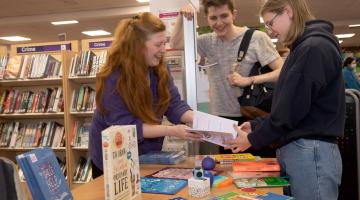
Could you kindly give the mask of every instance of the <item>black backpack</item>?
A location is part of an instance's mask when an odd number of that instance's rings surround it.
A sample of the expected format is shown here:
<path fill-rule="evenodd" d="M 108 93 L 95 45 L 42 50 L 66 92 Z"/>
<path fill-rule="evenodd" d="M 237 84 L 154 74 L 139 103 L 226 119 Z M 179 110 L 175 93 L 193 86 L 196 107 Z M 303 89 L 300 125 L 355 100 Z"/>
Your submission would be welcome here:
<path fill-rule="evenodd" d="M 260 84 L 255 84 L 245 87 L 242 96 L 238 97 L 238 100 L 241 106 L 252 106 L 260 109 L 264 111 L 269 113 L 271 111 L 272 97 L 274 89 L 274 83 L 262 83 Z M 253 29 L 248 29 L 245 33 L 240 45 L 237 56 L 237 62 L 239 63 L 245 58 L 252 36 L 255 30 Z M 273 70 L 268 66 L 263 66 L 257 61 L 253 66 L 250 72 L 249 77 L 271 72 Z"/>

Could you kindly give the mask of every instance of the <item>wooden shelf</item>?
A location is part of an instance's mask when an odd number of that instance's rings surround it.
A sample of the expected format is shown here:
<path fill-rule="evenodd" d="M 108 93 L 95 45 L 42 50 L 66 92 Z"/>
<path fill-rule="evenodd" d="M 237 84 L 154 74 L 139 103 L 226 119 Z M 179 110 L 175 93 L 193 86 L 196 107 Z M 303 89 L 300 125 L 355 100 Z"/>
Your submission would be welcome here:
<path fill-rule="evenodd" d="M 57 85 L 61 85 L 62 83 L 62 78 L 46 78 L 42 79 L 30 79 L 20 80 L 22 79 L 16 80 L 1 80 L 0 82 L 0 86 L 13 87 L 20 87 L 39 86 L 46 86 Z"/>
<path fill-rule="evenodd" d="M 62 112 L 58 113 L 22 113 L 4 114 L 0 114 L 0 118 L 9 119 L 47 119 L 52 118 L 50 119 L 60 118 L 64 118 L 64 113 Z"/>
<path fill-rule="evenodd" d="M 95 75 L 91 76 L 82 76 L 70 77 L 68 78 L 69 80 L 74 82 L 77 83 L 81 84 L 92 83 L 92 84 L 95 83 L 96 77 Z"/>
<path fill-rule="evenodd" d="M 71 115 L 75 117 L 92 117 L 94 113 L 94 111 L 85 111 L 83 112 L 70 112 Z"/>
<path fill-rule="evenodd" d="M 88 151 L 88 148 L 84 147 L 72 147 L 72 150 L 83 151 Z"/>

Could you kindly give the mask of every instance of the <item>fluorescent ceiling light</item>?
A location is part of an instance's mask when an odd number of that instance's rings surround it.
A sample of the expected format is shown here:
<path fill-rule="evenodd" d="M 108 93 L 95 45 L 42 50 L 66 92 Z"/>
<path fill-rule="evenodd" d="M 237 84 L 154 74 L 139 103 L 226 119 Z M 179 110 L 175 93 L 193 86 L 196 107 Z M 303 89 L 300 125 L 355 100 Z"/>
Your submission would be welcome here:
<path fill-rule="evenodd" d="M 344 40 L 339 40 L 339 44 L 341 44 L 343 41 Z"/>
<path fill-rule="evenodd" d="M 19 36 L 7 36 L 5 37 L 0 37 L 0 39 L 10 41 L 28 41 L 32 39 L 28 38 L 27 38 Z"/>
<path fill-rule="evenodd" d="M 348 26 L 351 28 L 358 27 L 360 27 L 360 24 L 353 24 Z"/>
<path fill-rule="evenodd" d="M 275 39 L 271 39 L 271 40 L 273 43 L 277 43 L 278 41 L 278 39 L 274 38 Z"/>
<path fill-rule="evenodd" d="M 80 23 L 76 20 L 69 20 L 67 21 L 57 21 L 51 22 L 51 24 L 56 25 L 60 25 L 73 24 Z"/>
<path fill-rule="evenodd" d="M 149 0 L 135 0 L 140 3 L 145 3 L 151 1 Z"/>
<path fill-rule="evenodd" d="M 108 35 L 112 34 L 108 32 L 103 30 L 95 30 L 91 31 L 83 31 L 82 33 L 86 35 L 93 36 L 99 36 Z"/>
<path fill-rule="evenodd" d="M 355 34 L 356 33 L 352 33 L 348 34 L 338 34 L 336 35 L 339 39 L 350 38 L 354 36 Z"/>
<path fill-rule="evenodd" d="M 259 19 L 261 24 L 265 23 L 264 22 L 263 18 L 260 16 Z"/>

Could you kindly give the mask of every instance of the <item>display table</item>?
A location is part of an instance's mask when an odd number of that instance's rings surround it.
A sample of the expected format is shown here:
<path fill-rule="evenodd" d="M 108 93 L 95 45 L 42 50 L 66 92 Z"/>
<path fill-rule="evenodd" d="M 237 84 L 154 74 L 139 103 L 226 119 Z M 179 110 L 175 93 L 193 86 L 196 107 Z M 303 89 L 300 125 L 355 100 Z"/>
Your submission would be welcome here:
<path fill-rule="evenodd" d="M 75 200 L 99 200 L 104 199 L 104 184 L 103 175 L 87 183 L 72 190 L 73 195 Z M 146 193 L 142 193 L 138 199 L 147 200 L 168 200 L 175 197 L 182 197 L 188 199 L 196 199 L 188 195 L 188 187 L 186 187 L 174 195 L 152 194 Z M 172 167 L 168 165 L 150 165 L 146 164 L 140 166 L 140 172 L 141 176 L 145 176 L 153 173 L 163 168 L 168 167 Z M 221 188 L 212 188 L 210 196 L 207 196 L 205 199 L 223 194 L 227 192 L 238 190 L 233 183 L 230 186 Z M 176 165 L 172 165 L 175 167 L 187 167 L 194 168 L 194 158 L 190 156 L 186 161 Z M 222 165 L 216 164 L 216 170 L 220 170 L 224 171 L 219 174 L 220 175 L 228 176 L 227 171 L 231 170 L 231 165 Z M 274 188 L 265 188 L 260 190 L 275 192 L 273 193 L 282 194 L 283 192 L 282 187 L 278 187 Z"/>

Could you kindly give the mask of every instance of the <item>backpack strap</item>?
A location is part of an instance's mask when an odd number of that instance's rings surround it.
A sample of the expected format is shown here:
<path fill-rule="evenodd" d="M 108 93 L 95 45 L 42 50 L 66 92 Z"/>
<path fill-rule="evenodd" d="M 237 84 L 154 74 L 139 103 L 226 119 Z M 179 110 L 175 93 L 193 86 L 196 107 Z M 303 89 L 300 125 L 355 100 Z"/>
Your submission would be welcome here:
<path fill-rule="evenodd" d="M 246 31 L 244 35 L 240 44 L 239 49 L 237 55 L 237 61 L 240 62 L 244 59 L 248 49 L 252 36 L 255 30 L 254 29 L 250 29 Z"/>

